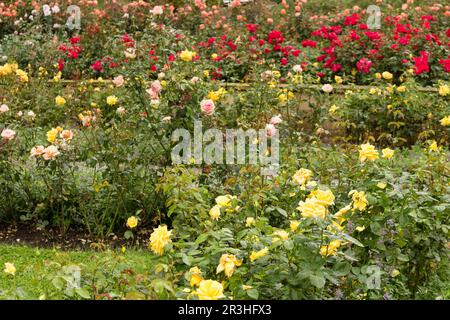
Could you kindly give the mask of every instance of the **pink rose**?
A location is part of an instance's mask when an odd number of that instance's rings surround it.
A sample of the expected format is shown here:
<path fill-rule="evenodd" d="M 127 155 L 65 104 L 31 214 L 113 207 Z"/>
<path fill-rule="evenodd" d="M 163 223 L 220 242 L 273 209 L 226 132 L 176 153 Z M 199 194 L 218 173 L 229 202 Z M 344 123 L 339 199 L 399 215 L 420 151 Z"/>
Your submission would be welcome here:
<path fill-rule="evenodd" d="M 122 75 L 120 75 L 116 77 L 113 80 L 113 84 L 118 87 L 121 87 L 124 83 L 124 79 Z"/>
<path fill-rule="evenodd" d="M 322 90 L 327 93 L 330 93 L 333 89 L 332 85 L 330 84 L 326 84 L 322 86 Z"/>
<path fill-rule="evenodd" d="M 16 134 L 16 132 L 10 129 L 4 129 L 1 134 L 1 137 L 7 141 L 9 141 L 13 139 L 14 139 L 14 138 Z"/>
<path fill-rule="evenodd" d="M 5 104 L 2 104 L 0 107 L 0 113 L 4 113 L 8 111 L 9 111 L 9 107 Z"/>
<path fill-rule="evenodd" d="M 201 110 L 204 114 L 208 115 L 212 115 L 213 114 L 215 109 L 215 105 L 213 101 L 209 99 L 205 99 L 207 100 L 202 100 L 200 104 Z"/>
<path fill-rule="evenodd" d="M 266 131 L 266 135 L 269 137 L 271 137 L 275 135 L 277 130 L 276 129 L 274 125 L 272 124 L 267 124 L 265 129 Z"/>
<path fill-rule="evenodd" d="M 279 115 L 272 117 L 270 120 L 270 124 L 275 125 L 279 124 L 283 121 L 282 120 L 280 115 Z"/>

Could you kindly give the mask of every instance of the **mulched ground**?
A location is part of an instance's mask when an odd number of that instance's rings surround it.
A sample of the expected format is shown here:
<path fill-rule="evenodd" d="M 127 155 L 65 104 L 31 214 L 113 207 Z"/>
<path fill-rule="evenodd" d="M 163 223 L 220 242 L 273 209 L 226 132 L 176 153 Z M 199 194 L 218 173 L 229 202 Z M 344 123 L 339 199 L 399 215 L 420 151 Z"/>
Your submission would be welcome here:
<path fill-rule="evenodd" d="M 7 244 L 24 245 L 43 248 L 57 248 L 65 250 L 75 249 L 80 250 L 96 249 L 100 250 L 108 248 L 120 248 L 124 245 L 128 247 L 132 246 L 146 248 L 148 245 L 148 240 L 150 236 L 151 230 L 142 229 L 134 232 L 134 239 L 125 240 L 123 233 L 119 234 L 112 234 L 102 239 L 91 235 L 80 229 L 71 228 L 63 234 L 60 229 L 49 227 L 42 228 L 32 223 L 28 223 L 20 222 L 21 223 L 4 224 L 0 224 L 0 244 Z"/>

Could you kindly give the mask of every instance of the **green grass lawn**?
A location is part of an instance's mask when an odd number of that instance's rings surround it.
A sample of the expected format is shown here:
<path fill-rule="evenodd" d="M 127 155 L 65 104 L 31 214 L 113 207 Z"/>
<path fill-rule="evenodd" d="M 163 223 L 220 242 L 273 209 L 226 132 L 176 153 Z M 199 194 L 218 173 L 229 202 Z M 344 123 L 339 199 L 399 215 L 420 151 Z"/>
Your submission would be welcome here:
<path fill-rule="evenodd" d="M 64 251 L 57 249 L 45 249 L 11 245 L 0 245 L 0 299 L 45 299 L 82 298 L 93 298 L 93 284 L 103 292 L 120 292 L 120 287 L 117 286 L 118 280 L 126 276 L 144 274 L 148 271 L 152 256 L 149 251 L 142 250 L 138 251 L 128 250 L 122 253 L 121 249 L 101 251 Z M 81 286 L 87 289 L 78 293 L 74 293 L 72 297 L 65 292 L 68 278 L 70 281 L 73 268 L 79 268 L 82 281 Z M 3 269 L 6 262 L 13 263 L 16 269 L 14 276 L 5 273 Z"/>

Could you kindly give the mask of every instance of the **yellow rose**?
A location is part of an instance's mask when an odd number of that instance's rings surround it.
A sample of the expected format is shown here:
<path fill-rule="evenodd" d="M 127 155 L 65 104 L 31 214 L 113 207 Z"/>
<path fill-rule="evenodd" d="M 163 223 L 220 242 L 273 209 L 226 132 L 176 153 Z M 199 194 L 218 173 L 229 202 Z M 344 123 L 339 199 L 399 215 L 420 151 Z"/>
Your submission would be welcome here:
<path fill-rule="evenodd" d="M 321 246 L 320 250 L 320 254 L 323 256 L 327 256 L 334 255 L 336 254 L 337 250 L 340 246 L 341 245 L 341 241 L 339 240 L 333 240 L 327 245 L 325 245 Z"/>
<path fill-rule="evenodd" d="M 382 77 L 386 80 L 391 80 L 393 77 L 393 75 L 389 72 L 386 71 L 382 73 Z"/>
<path fill-rule="evenodd" d="M 384 148 L 386 149 L 382 149 L 382 152 L 383 158 L 390 159 L 392 158 L 394 154 L 394 150 L 393 150 L 389 148 Z"/>
<path fill-rule="evenodd" d="M 48 131 L 46 135 L 47 135 L 47 140 L 52 143 L 54 143 L 56 140 L 57 136 L 59 132 L 58 132 L 57 128 L 52 128 L 52 129 Z"/>
<path fill-rule="evenodd" d="M 307 198 L 305 202 L 304 201 L 300 201 L 298 207 L 296 209 L 300 211 L 302 216 L 306 218 L 317 218 L 324 219 L 326 214 L 326 208 L 322 205 L 319 203 L 317 199 L 313 197 L 314 198 Z"/>
<path fill-rule="evenodd" d="M 450 126 L 450 116 L 447 116 L 445 117 L 440 120 L 440 122 L 442 126 Z"/>
<path fill-rule="evenodd" d="M 188 62 L 193 61 L 191 60 L 195 57 L 196 53 L 188 50 L 185 50 L 180 53 L 180 57 L 183 61 Z"/>
<path fill-rule="evenodd" d="M 209 214 L 213 220 L 218 220 L 221 214 L 220 208 L 222 208 L 218 205 L 214 205 L 216 206 L 213 206 L 209 212 Z"/>
<path fill-rule="evenodd" d="M 317 203 L 326 207 L 326 206 L 333 205 L 335 197 L 331 190 L 325 190 L 316 189 L 318 190 L 310 191 L 312 192 L 308 195 L 308 199 L 313 197 L 317 199 Z"/>
<path fill-rule="evenodd" d="M 363 162 L 366 160 L 374 161 L 374 160 L 378 159 L 378 152 L 375 148 L 374 146 L 369 143 L 365 143 L 367 144 L 363 144 L 360 146 L 359 155 L 359 159 L 362 163 Z"/>
<path fill-rule="evenodd" d="M 443 96 L 447 96 L 450 92 L 450 87 L 447 85 L 440 85 L 439 88 L 439 95 Z"/>
<path fill-rule="evenodd" d="M 309 180 L 312 175 L 313 174 L 311 170 L 303 168 L 302 168 L 297 171 L 296 172 L 292 178 L 292 180 L 296 183 L 300 185 L 304 185 Z"/>
<path fill-rule="evenodd" d="M 126 225 L 131 229 L 135 228 L 136 227 L 138 223 L 138 219 L 134 216 L 132 216 L 128 218 L 127 221 Z"/>
<path fill-rule="evenodd" d="M 194 292 L 199 298 L 201 300 L 217 300 L 225 297 L 223 294 L 223 288 L 222 284 L 216 281 L 212 280 L 202 280 L 199 284 L 198 290 Z"/>
<path fill-rule="evenodd" d="M 267 247 L 264 248 L 256 252 L 254 251 L 253 250 L 250 256 L 250 258 L 251 262 L 255 262 L 254 261 L 261 258 L 265 256 L 269 251 Z"/>
<path fill-rule="evenodd" d="M 349 196 L 352 195 L 353 204 L 353 208 L 355 209 L 359 209 L 361 212 L 365 211 L 368 204 L 368 201 L 365 196 L 365 192 L 363 191 L 362 191 L 353 190 L 349 192 Z"/>
<path fill-rule="evenodd" d="M 153 252 L 161 256 L 164 252 L 164 248 L 167 244 L 172 242 L 170 238 L 173 230 L 169 231 L 166 225 L 160 225 L 158 228 L 154 229 L 154 230 L 150 237 L 150 247 Z"/>
<path fill-rule="evenodd" d="M 337 84 L 341 84 L 343 81 L 342 77 L 338 76 L 335 76 L 334 79 Z"/>
<path fill-rule="evenodd" d="M 191 276 L 190 281 L 190 285 L 193 286 L 198 286 L 203 279 L 201 275 L 202 273 L 202 271 L 197 267 L 192 267 L 189 271 L 189 272 Z"/>
<path fill-rule="evenodd" d="M 227 277 L 231 277 L 234 271 L 234 269 L 242 264 L 242 260 L 238 260 L 235 255 L 229 254 L 223 254 L 220 259 L 219 264 L 216 270 L 217 274 L 222 272 L 223 270 Z"/>
<path fill-rule="evenodd" d="M 6 273 L 14 276 L 16 272 L 16 268 L 15 268 L 14 264 L 7 262 L 3 265 L 5 265 L 4 272 Z"/>
<path fill-rule="evenodd" d="M 252 217 L 247 217 L 246 220 L 246 227 L 249 227 L 255 224 L 255 219 Z"/>
<path fill-rule="evenodd" d="M 402 93 L 406 91 L 406 87 L 404 86 L 401 86 L 397 87 L 397 92 L 401 92 Z"/>
<path fill-rule="evenodd" d="M 233 199 L 237 199 L 235 198 L 237 197 L 229 195 L 225 195 L 223 196 L 219 196 L 215 198 L 216 204 L 220 207 L 230 207 Z"/>
<path fill-rule="evenodd" d="M 61 106 L 65 105 L 66 104 L 66 100 L 62 97 L 58 95 L 55 99 L 55 101 L 56 105 Z"/>
<path fill-rule="evenodd" d="M 288 232 L 287 232 L 284 230 L 276 230 L 273 234 L 274 237 L 272 239 L 273 242 L 280 240 L 288 240 L 289 236 Z"/>
<path fill-rule="evenodd" d="M 107 100 L 107 104 L 112 106 L 113 105 L 117 104 L 118 100 L 119 99 L 115 96 L 108 96 L 106 102 Z"/>
<path fill-rule="evenodd" d="M 290 221 L 290 228 L 292 232 L 295 232 L 297 230 L 300 223 L 298 220 L 294 220 Z"/>

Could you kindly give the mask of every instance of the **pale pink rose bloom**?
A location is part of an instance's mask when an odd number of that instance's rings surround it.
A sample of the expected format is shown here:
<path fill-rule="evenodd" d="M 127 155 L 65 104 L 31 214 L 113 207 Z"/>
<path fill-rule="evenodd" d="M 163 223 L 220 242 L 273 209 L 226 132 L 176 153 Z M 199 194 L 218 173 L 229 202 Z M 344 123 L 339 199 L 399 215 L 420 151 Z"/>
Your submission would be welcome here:
<path fill-rule="evenodd" d="M 119 107 L 116 109 L 116 113 L 119 115 L 123 115 L 125 112 L 127 110 L 123 107 Z"/>
<path fill-rule="evenodd" d="M 60 133 L 60 137 L 64 140 L 67 141 L 69 141 L 73 139 L 73 132 L 70 130 L 64 130 Z"/>
<path fill-rule="evenodd" d="M 293 71 L 297 73 L 301 73 L 303 70 L 301 66 L 302 65 L 294 65 L 293 67 Z"/>
<path fill-rule="evenodd" d="M 301 10 L 301 6 L 295 6 L 295 10 L 296 12 L 300 12 Z"/>
<path fill-rule="evenodd" d="M 401 8 L 402 10 L 406 10 L 408 8 L 408 4 L 404 3 L 406 4 L 403 4 Z"/>
<path fill-rule="evenodd" d="M 163 14 L 163 7 L 161 6 L 155 6 L 151 12 L 153 15 L 159 15 Z"/>
<path fill-rule="evenodd" d="M 162 86 L 159 80 L 154 80 L 156 81 L 153 81 L 151 85 L 151 89 L 157 93 L 158 93 L 162 90 Z"/>
<path fill-rule="evenodd" d="M 1 134 L 1 137 L 7 141 L 9 141 L 13 139 L 14 139 L 14 138 L 16 134 L 16 132 L 10 129 L 4 129 Z"/>
<path fill-rule="evenodd" d="M 286 14 L 286 10 L 285 9 L 281 9 L 280 12 L 281 15 L 285 15 Z"/>
<path fill-rule="evenodd" d="M 116 77 L 113 80 L 113 84 L 118 87 L 121 87 L 124 83 L 124 79 L 122 75 L 120 75 Z"/>
<path fill-rule="evenodd" d="M 170 117 L 172 116 L 167 116 L 165 117 L 161 120 L 165 123 L 170 123 L 172 118 Z"/>
<path fill-rule="evenodd" d="M 360 7 L 358 6 L 354 6 L 353 9 L 354 12 L 356 12 L 360 11 Z"/>
<path fill-rule="evenodd" d="M 30 111 L 26 114 L 31 118 L 33 119 L 37 116 L 36 115 L 33 111 Z"/>
<path fill-rule="evenodd" d="M 273 19 L 271 18 L 267 18 L 267 23 L 269 24 L 273 24 Z"/>
<path fill-rule="evenodd" d="M 241 5 L 241 4 L 240 0 L 233 0 L 230 5 L 232 7 L 237 7 Z"/>
<path fill-rule="evenodd" d="M 270 124 L 275 125 L 277 125 L 281 123 L 282 122 L 281 115 L 276 115 L 278 116 L 273 116 L 270 120 Z"/>
<path fill-rule="evenodd" d="M 322 86 L 322 90 L 327 93 L 330 93 L 333 89 L 332 85 L 330 84 L 325 84 Z"/>
<path fill-rule="evenodd" d="M 17 117 L 22 117 L 23 116 L 23 112 L 21 111 L 20 111 L 16 113 Z"/>
<path fill-rule="evenodd" d="M 0 107 L 0 113 L 4 113 L 8 111 L 9 111 L 9 107 L 5 104 L 2 104 Z"/>
<path fill-rule="evenodd" d="M 60 154 L 60 153 L 57 146 L 52 145 L 44 149 L 44 151 L 43 155 L 42 155 L 45 160 L 51 160 L 55 158 L 56 156 Z"/>
<path fill-rule="evenodd" d="M 42 155 L 44 153 L 45 147 L 41 145 L 39 145 L 37 146 L 32 148 L 30 152 L 30 153 L 32 157 L 36 157 Z"/>
<path fill-rule="evenodd" d="M 195 76 L 189 81 L 194 84 L 198 82 L 200 79 L 200 78 Z"/>
<path fill-rule="evenodd" d="M 213 114 L 215 109 L 215 105 L 213 101 L 209 99 L 204 99 L 206 100 L 202 100 L 200 104 L 201 110 L 204 114 L 208 115 L 212 115 Z"/>
<path fill-rule="evenodd" d="M 267 124 L 265 129 L 266 131 L 266 135 L 269 137 L 271 137 L 275 135 L 277 130 L 276 129 L 274 125 L 272 124 Z"/>

